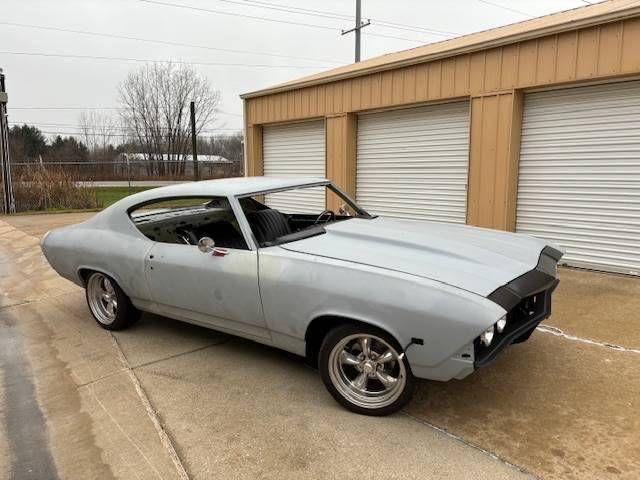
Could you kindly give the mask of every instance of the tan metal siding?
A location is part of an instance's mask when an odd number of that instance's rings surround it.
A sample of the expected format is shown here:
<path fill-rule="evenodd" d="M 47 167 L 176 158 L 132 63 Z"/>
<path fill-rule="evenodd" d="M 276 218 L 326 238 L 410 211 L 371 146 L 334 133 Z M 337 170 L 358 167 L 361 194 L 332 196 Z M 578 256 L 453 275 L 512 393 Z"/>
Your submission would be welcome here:
<path fill-rule="evenodd" d="M 249 104 L 247 124 L 279 122 L 379 108 L 458 97 L 469 94 L 478 95 L 516 88 L 521 88 L 590 79 L 640 71 L 640 18 L 626 20 L 571 32 L 567 32 L 465 55 L 329 83 L 245 100 Z M 268 102 L 273 102 L 273 108 L 265 107 Z"/>
<path fill-rule="evenodd" d="M 515 222 L 515 208 L 519 137 L 521 117 L 521 96 L 517 93 L 509 92 L 501 94 L 473 98 L 471 105 L 471 138 L 467 219 L 467 223 L 474 225 L 509 230 L 513 230 Z"/>
<path fill-rule="evenodd" d="M 640 18 L 636 17 L 549 35 L 471 53 L 467 53 L 395 69 L 363 74 L 358 77 L 331 81 L 327 83 L 246 99 L 247 152 L 248 172 L 261 173 L 261 149 L 250 145 L 259 133 L 253 126 L 321 117 L 336 117 L 365 111 L 468 98 L 472 100 L 470 180 L 467 221 L 473 224 L 513 230 L 515 219 L 515 201 L 519 144 L 513 140 L 519 135 L 518 110 L 520 89 L 577 84 L 587 81 L 616 79 L 640 75 Z M 347 123 L 336 121 L 327 135 L 327 151 L 339 151 L 341 146 L 333 144 L 355 138 Z M 353 156 L 341 153 L 334 160 L 326 159 L 338 179 L 346 185 L 356 180 L 343 178 L 343 172 L 351 172 L 351 165 L 338 166 L 339 162 L 350 162 Z"/>
<path fill-rule="evenodd" d="M 246 144 L 245 149 L 247 156 L 246 164 L 247 168 L 246 174 L 249 176 L 259 176 L 263 175 L 263 165 L 262 161 L 263 157 L 262 150 L 262 127 L 258 125 L 246 128 L 245 133 L 245 138 Z"/>
<path fill-rule="evenodd" d="M 326 176 L 350 196 L 355 197 L 356 159 L 356 139 L 357 117 L 352 114 L 326 118 Z M 327 208 L 337 212 L 340 206 L 338 197 L 329 193 L 327 200 Z"/>
<path fill-rule="evenodd" d="M 622 44 L 620 49 L 621 61 L 621 71 L 624 72 L 640 71 L 640 48 L 638 48 L 640 40 L 640 18 L 637 18 L 623 22 L 623 32 L 621 42 Z"/>

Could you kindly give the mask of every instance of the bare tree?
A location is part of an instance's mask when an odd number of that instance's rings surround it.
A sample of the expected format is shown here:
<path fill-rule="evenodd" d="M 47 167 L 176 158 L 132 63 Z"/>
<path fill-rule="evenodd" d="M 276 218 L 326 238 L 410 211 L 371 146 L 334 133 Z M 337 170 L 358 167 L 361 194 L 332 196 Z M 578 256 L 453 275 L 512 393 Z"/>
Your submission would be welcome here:
<path fill-rule="evenodd" d="M 122 168 L 115 163 L 117 154 L 115 146 L 119 145 L 123 140 L 121 128 L 118 124 L 118 118 L 114 116 L 97 111 L 83 111 L 80 115 L 78 121 L 82 139 L 88 150 L 88 160 L 93 164 L 85 167 L 84 171 L 86 175 L 101 176 L 108 179 L 110 175 L 117 175 Z M 80 171 L 81 166 L 77 166 L 78 170 Z"/>
<path fill-rule="evenodd" d="M 112 145 L 118 145 L 122 139 L 121 135 L 121 131 L 116 117 L 96 111 L 82 111 L 78 120 L 83 141 L 89 150 L 89 152 L 94 154 L 98 157 L 103 157 L 105 153 L 112 149 Z"/>
<path fill-rule="evenodd" d="M 206 78 L 197 74 L 193 67 L 182 64 L 168 63 L 164 64 L 155 63 L 146 65 L 131 73 L 120 86 L 120 100 L 123 106 L 121 114 L 126 130 L 140 146 L 153 170 L 147 173 L 158 175 L 184 174 L 185 156 L 189 151 L 191 134 L 190 130 L 189 105 L 191 101 L 195 101 L 196 113 L 196 132 L 198 133 L 207 125 L 213 123 L 220 98 L 220 92 L 214 89 Z M 166 168 L 163 159 L 168 161 Z"/>

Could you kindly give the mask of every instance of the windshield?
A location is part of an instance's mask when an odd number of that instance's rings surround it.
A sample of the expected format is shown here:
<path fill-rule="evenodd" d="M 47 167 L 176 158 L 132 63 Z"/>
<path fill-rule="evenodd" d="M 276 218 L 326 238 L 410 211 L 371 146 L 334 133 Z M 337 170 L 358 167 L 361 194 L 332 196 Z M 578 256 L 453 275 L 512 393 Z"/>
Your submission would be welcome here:
<path fill-rule="evenodd" d="M 246 196 L 239 199 L 241 205 L 250 226 L 258 243 L 262 247 L 277 245 L 299 240 L 313 236 L 325 233 L 324 227 L 328 224 L 348 220 L 355 217 L 364 218 L 372 218 L 367 212 L 362 209 L 350 198 L 332 185 L 328 184 L 296 187 Z"/>

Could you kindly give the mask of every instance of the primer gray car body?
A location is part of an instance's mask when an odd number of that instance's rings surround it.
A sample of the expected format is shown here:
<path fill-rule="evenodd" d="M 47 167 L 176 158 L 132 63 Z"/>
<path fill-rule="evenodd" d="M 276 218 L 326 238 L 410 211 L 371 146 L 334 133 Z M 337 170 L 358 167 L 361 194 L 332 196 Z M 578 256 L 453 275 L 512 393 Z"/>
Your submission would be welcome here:
<path fill-rule="evenodd" d="M 381 218 L 355 218 L 325 226 L 324 234 L 269 247 L 259 247 L 237 199 L 244 196 L 304 186 L 330 184 L 326 179 L 250 177 L 189 183 L 149 190 L 124 198 L 83 223 L 47 232 L 41 246 L 48 261 L 59 274 L 83 287 L 82 270 L 100 271 L 114 278 L 137 308 L 254 340 L 301 355 L 307 354 L 308 328 L 312 322 L 337 317 L 360 321 L 384 329 L 403 346 L 418 338 L 424 345 L 413 345 L 405 352 L 414 376 L 442 381 L 467 376 L 477 365 L 476 357 L 478 336 L 507 314 L 509 300 L 495 300 L 514 293 L 513 282 L 537 271 L 542 262 L 544 248 L 554 247 L 542 240 L 523 235 L 459 225 Z M 227 196 L 250 250 L 231 250 L 224 258 L 204 254 L 195 246 L 158 243 L 146 238 L 135 226 L 127 213 L 135 206 L 150 200 L 186 196 Z M 556 256 L 544 275 L 555 280 Z"/>

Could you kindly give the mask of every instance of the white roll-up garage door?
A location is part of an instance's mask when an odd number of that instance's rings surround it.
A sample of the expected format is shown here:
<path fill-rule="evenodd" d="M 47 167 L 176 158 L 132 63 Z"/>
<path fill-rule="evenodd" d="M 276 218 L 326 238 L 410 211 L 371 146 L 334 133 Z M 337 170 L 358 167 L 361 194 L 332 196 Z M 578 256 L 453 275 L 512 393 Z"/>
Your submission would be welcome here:
<path fill-rule="evenodd" d="M 517 231 L 534 235 L 556 242 L 567 250 L 563 261 L 569 265 L 639 275 L 640 271 L 640 81 L 628 82 L 527 94 L 525 99 L 520 158 L 517 215 Z"/>
<path fill-rule="evenodd" d="M 324 121 L 318 121 L 272 126 L 264 126 L 263 131 L 263 167 L 265 176 L 292 177 L 325 177 L 325 138 Z M 311 190 L 301 190 L 288 193 L 282 193 L 272 196 L 267 195 L 266 202 L 270 206 L 288 213 L 310 213 L 323 211 L 326 205 L 324 191 L 318 187 Z"/>
<path fill-rule="evenodd" d="M 392 217 L 420 219 L 444 222 L 465 223 L 466 217 L 469 140 L 469 105 L 467 101 L 362 115 L 358 117 L 356 197 L 361 206 L 372 213 Z"/>

